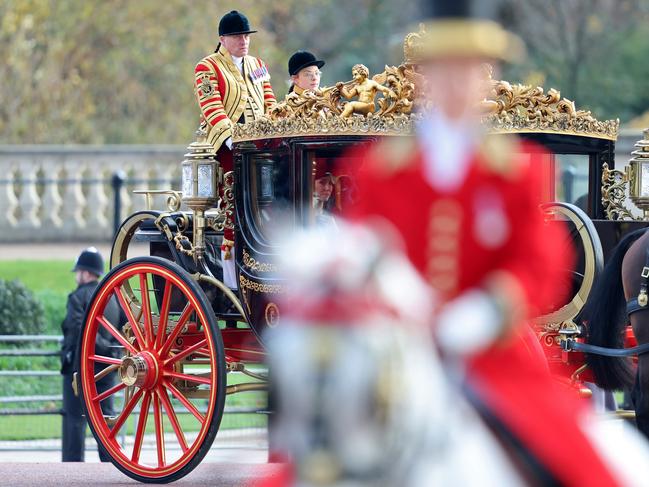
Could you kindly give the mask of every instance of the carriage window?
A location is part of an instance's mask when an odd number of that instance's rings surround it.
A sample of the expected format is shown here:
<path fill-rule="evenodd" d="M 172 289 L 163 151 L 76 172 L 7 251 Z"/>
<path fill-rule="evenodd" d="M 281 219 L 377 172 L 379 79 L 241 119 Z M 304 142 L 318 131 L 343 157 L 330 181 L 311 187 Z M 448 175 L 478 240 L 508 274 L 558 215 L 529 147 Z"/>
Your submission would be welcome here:
<path fill-rule="evenodd" d="M 555 200 L 564 202 L 571 203 L 585 211 L 588 212 L 589 175 L 590 162 L 590 158 L 588 154 L 555 154 Z"/>
<path fill-rule="evenodd" d="M 253 156 L 251 161 L 250 184 L 251 212 L 257 228 L 264 238 L 268 240 L 272 237 L 273 231 L 278 229 L 282 225 L 293 225 L 293 194 L 292 181 L 288 155 L 278 155 L 276 156 Z"/>
<path fill-rule="evenodd" d="M 358 164 L 351 158 L 345 155 L 345 150 L 320 150 L 306 151 L 305 155 L 308 168 L 310 172 L 308 175 L 310 192 L 310 207 L 309 222 L 321 226 L 337 227 L 336 221 L 341 213 L 352 205 L 356 196 L 355 174 Z"/>

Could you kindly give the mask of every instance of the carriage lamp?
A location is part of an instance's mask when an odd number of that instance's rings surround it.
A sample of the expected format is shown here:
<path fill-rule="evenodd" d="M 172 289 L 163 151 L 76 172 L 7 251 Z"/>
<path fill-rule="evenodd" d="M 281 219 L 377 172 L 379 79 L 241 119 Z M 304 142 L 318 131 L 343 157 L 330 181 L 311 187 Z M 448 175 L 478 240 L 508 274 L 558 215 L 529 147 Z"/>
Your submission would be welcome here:
<path fill-rule="evenodd" d="M 182 182 L 183 202 L 194 212 L 193 225 L 193 255 L 195 260 L 202 259 L 205 249 L 205 243 L 204 230 L 206 225 L 205 216 L 205 211 L 216 206 L 218 202 L 218 191 L 221 172 L 220 165 L 216 158 L 212 145 L 207 142 L 207 133 L 202 129 L 198 129 L 196 141 L 189 145 L 188 151 L 182 164 Z"/>
<path fill-rule="evenodd" d="M 189 153 L 185 154 L 185 159 L 182 163 L 182 184 L 183 200 L 191 210 L 201 209 L 206 210 L 215 206 L 218 200 L 218 186 L 220 167 L 212 146 L 206 141 L 206 132 L 200 129 L 197 133 L 197 140 L 188 146 Z"/>
<path fill-rule="evenodd" d="M 643 219 L 649 219 L 649 129 L 643 130 L 643 139 L 637 142 L 634 147 L 637 149 L 632 152 L 632 158 L 629 163 L 629 178 L 630 184 L 629 188 L 630 198 L 635 205 L 643 211 Z"/>

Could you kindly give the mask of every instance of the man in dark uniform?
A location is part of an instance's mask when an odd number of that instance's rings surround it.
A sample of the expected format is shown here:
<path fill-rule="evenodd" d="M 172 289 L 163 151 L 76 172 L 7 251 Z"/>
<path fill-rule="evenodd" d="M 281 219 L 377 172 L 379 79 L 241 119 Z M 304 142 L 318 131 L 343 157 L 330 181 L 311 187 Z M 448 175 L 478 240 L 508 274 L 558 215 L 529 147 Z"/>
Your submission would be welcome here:
<path fill-rule="evenodd" d="M 81 401 L 72 388 L 78 342 L 83 325 L 87 306 L 98 283 L 98 279 L 104 273 L 104 264 L 102 256 L 93 246 L 82 251 L 77 259 L 73 269 L 78 288 L 68 295 L 66 316 L 62 323 L 63 343 L 61 354 L 61 373 L 63 377 L 63 413 L 62 436 L 62 462 L 84 462 L 86 421 L 82 414 Z M 111 356 L 114 343 L 110 337 L 98 335 L 96 343 L 100 354 Z M 104 314 L 114 323 L 118 323 L 118 308 L 112 300 L 108 305 Z M 100 393 L 107 390 L 113 385 L 113 374 L 109 374 L 96 383 Z M 104 414 L 113 415 L 113 396 L 101 402 Z M 110 461 L 100 448 L 99 453 L 101 461 Z"/>

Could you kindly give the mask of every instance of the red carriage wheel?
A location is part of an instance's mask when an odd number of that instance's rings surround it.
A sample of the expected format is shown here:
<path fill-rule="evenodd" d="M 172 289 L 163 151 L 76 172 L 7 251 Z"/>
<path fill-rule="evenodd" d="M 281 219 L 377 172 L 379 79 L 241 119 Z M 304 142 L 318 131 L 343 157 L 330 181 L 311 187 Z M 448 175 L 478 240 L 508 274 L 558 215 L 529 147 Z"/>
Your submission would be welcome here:
<path fill-rule="evenodd" d="M 80 338 L 78 361 L 80 392 L 90 427 L 100 447 L 118 468 L 134 479 L 145 482 L 170 482 L 185 475 L 195 468 L 208 451 L 218 430 L 224 407 L 226 382 L 225 358 L 222 340 L 212 308 L 204 292 L 185 270 L 173 262 L 156 257 L 141 257 L 125 261 L 111 270 L 98 286 L 88 307 L 84 329 Z"/>

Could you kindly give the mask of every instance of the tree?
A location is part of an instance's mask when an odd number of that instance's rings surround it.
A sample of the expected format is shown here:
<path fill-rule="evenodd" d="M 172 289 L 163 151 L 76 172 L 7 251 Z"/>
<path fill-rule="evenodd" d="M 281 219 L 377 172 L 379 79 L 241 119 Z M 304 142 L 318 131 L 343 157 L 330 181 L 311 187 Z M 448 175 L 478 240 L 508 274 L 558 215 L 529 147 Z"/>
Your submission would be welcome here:
<path fill-rule="evenodd" d="M 600 118 L 628 118 L 638 109 L 633 106 L 639 101 L 630 99 L 629 94 L 642 97 L 638 89 L 643 84 L 642 79 L 632 76 L 638 70 L 636 65 L 646 54 L 646 43 L 640 40 L 638 33 L 645 31 L 649 1 L 642 0 L 507 0 L 504 16 L 505 22 L 524 39 L 528 49 L 528 60 L 519 66 L 510 66 L 505 71 L 505 75 L 512 80 L 525 80 L 529 75 L 541 73 L 547 88 L 554 87 L 560 90 L 564 96 L 575 101 L 578 106 L 591 109 Z"/>
<path fill-rule="evenodd" d="M 323 84 L 349 79 L 351 66 L 359 61 L 367 64 L 374 72 L 382 70 L 384 63 L 397 63 L 401 61 L 400 45 L 407 23 L 413 16 L 414 8 L 382 0 L 355 0 L 343 3 L 320 0 L 247 0 L 216 2 L 187 2 L 183 0 L 140 0 L 136 2 L 125 0 L 0 0 L 0 80 L 0 143 L 186 143 L 192 140 L 200 115 L 193 94 L 193 70 L 195 63 L 216 48 L 218 19 L 227 11 L 237 9 L 245 12 L 260 32 L 253 37 L 252 52 L 268 62 L 277 96 L 283 97 L 287 88 L 287 59 L 297 49 L 310 49 L 327 60 Z"/>

